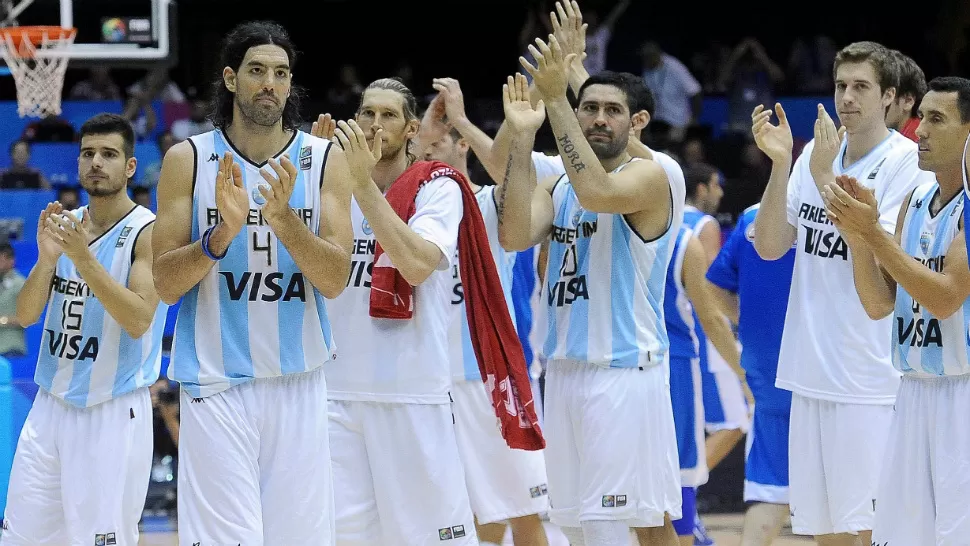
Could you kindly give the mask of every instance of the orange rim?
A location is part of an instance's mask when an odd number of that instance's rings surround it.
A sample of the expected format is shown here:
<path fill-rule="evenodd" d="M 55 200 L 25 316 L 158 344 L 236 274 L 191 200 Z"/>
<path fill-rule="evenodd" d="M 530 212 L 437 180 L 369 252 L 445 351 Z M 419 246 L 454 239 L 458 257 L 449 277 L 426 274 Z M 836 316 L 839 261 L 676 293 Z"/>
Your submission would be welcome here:
<path fill-rule="evenodd" d="M 72 40 L 76 33 L 76 28 L 64 28 L 57 26 L 17 26 L 13 27 L 0 28 L 0 37 L 9 38 L 14 47 L 14 54 L 18 54 L 25 39 L 35 46 L 40 46 L 45 40 L 50 41 L 56 41 L 66 39 Z"/>

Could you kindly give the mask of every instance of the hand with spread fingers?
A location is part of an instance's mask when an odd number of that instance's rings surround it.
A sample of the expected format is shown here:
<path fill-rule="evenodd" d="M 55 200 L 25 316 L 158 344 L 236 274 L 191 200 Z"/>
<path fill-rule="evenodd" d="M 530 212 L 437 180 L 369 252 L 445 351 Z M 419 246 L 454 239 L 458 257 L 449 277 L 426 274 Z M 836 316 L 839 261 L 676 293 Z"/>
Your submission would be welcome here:
<path fill-rule="evenodd" d="M 578 3 L 574 0 L 560 0 L 555 3 L 556 11 L 549 14 L 553 30 L 553 34 L 560 43 L 561 48 L 565 54 L 575 54 L 574 61 L 580 63 L 586 58 L 586 32 L 589 24 L 583 23 L 582 16 Z"/>
<path fill-rule="evenodd" d="M 466 116 L 462 90 L 457 79 L 451 78 L 434 78 L 432 84 L 433 89 L 439 92 L 444 109 L 444 113 L 449 124 L 453 124 L 457 120 L 464 119 Z"/>
<path fill-rule="evenodd" d="M 810 171 L 816 183 L 820 186 L 831 182 L 835 177 L 832 167 L 841 147 L 841 142 L 845 133 L 845 128 L 836 129 L 835 123 L 826 111 L 823 105 L 818 104 L 818 115 L 814 127 L 814 144 L 809 163 Z"/>
<path fill-rule="evenodd" d="M 364 132 L 354 120 L 338 121 L 335 136 L 344 152 L 351 173 L 359 184 L 368 183 L 372 181 L 371 175 L 374 168 L 382 156 L 382 146 L 383 142 L 382 129 L 378 130 L 373 139 L 373 147 L 368 146 Z"/>
<path fill-rule="evenodd" d="M 265 200 L 262 209 L 263 216 L 271 226 L 284 215 L 291 214 L 291 208 L 289 203 L 295 184 L 298 173 L 296 166 L 291 162 L 288 155 L 283 155 L 279 161 L 271 158 L 267 163 L 268 169 L 264 168 L 259 171 L 266 184 L 260 184 L 258 190 Z"/>
<path fill-rule="evenodd" d="M 533 108 L 528 83 L 524 75 L 518 73 L 514 76 L 509 76 L 507 82 L 503 87 L 503 105 L 506 121 L 515 132 L 534 134 L 541 126 L 545 119 L 545 107 L 541 98 Z"/>
<path fill-rule="evenodd" d="M 232 152 L 226 152 L 220 160 L 215 185 L 215 195 L 216 207 L 223 222 L 233 235 L 238 233 L 244 224 L 250 210 L 250 201 L 248 193 L 244 185 L 240 166 L 234 161 Z"/>
<path fill-rule="evenodd" d="M 836 178 L 836 183 L 825 185 L 822 194 L 827 216 L 846 238 L 851 243 L 858 242 L 863 239 L 874 230 L 882 229 L 879 223 L 879 215 L 878 204 L 874 191 L 860 184 L 855 178 L 845 175 L 841 175 Z"/>
<path fill-rule="evenodd" d="M 780 103 L 776 103 L 774 110 L 778 118 L 778 125 L 771 124 L 770 120 L 773 112 L 769 109 L 765 109 L 763 105 L 756 106 L 752 114 L 752 132 L 756 145 L 764 153 L 774 162 L 792 161 L 793 139 L 792 134 L 785 111 Z"/>
<path fill-rule="evenodd" d="M 314 136 L 328 140 L 334 141 L 334 135 L 336 128 L 336 122 L 329 113 L 319 115 L 317 120 L 312 123 L 310 134 Z"/>
<path fill-rule="evenodd" d="M 60 247 L 61 251 L 76 263 L 90 253 L 88 229 L 91 223 L 89 211 L 85 206 L 82 213 L 82 218 L 79 220 L 69 213 L 52 214 L 47 217 L 45 231 L 47 236 Z"/>
<path fill-rule="evenodd" d="M 558 40 L 554 35 L 548 35 L 549 44 L 538 38 L 535 41 L 535 45 L 529 45 L 528 48 L 536 63 L 535 67 L 523 57 L 519 57 L 520 63 L 533 78 L 533 82 L 543 99 L 548 102 L 566 98 L 569 65 L 576 57 L 575 53 L 565 54 Z"/>

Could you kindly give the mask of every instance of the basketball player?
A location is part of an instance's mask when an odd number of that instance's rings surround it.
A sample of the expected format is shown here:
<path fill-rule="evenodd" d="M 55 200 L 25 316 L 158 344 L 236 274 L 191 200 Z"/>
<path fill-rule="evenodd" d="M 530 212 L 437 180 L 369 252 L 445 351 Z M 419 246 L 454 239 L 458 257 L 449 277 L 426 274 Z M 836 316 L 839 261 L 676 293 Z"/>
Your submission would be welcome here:
<path fill-rule="evenodd" d="M 418 120 L 416 96 L 399 80 L 388 78 L 374 81 L 366 87 L 354 120 L 338 122 L 337 134 L 355 177 L 352 217 L 354 236 L 352 267 L 345 292 L 328 303 L 332 313 L 342 319 L 334 325 L 334 337 L 345 349 L 344 357 L 327 367 L 330 429 L 335 487 L 341 496 L 336 516 L 338 545 L 402 544 L 423 545 L 447 540 L 449 545 L 478 544 L 452 413 L 448 332 L 455 286 L 453 271 L 463 207 L 458 181 L 448 176 L 440 176 L 423 185 L 416 196 L 414 213 L 406 223 L 382 195 L 410 168 L 429 142 L 437 142 L 436 129 L 416 137 L 428 128 Z M 377 242 L 414 291 L 413 316 L 404 320 L 370 317 L 371 274 Z"/>
<path fill-rule="evenodd" d="M 702 244 L 686 226 L 682 225 L 676 241 L 667 271 L 664 301 L 664 317 L 670 344 L 670 388 L 680 464 L 683 513 L 688 516 L 672 522 L 683 546 L 693 546 L 695 537 L 696 488 L 707 482 L 708 470 L 705 457 L 702 385 L 699 355 L 699 340 L 695 329 L 702 323 L 711 333 L 711 339 L 736 365 L 740 359 L 735 339 L 729 327 L 727 318 L 723 316 L 709 291 L 705 275 L 709 264 Z"/>
<path fill-rule="evenodd" d="M 17 319 L 24 327 L 35 323 L 47 308 L 35 379 L 39 389 L 22 430 L 12 466 L 0 543 L 6 546 L 52 546 L 66 544 L 109 544 L 136 546 L 152 464 L 153 438 L 151 397 L 148 388 L 160 376 L 161 343 L 167 306 L 160 304 L 152 279 L 151 245 L 154 214 L 131 200 L 126 190 L 128 180 L 135 174 L 134 131 L 128 120 L 113 114 L 100 114 L 87 120 L 80 128 L 79 180 L 91 200 L 87 206 L 64 212 L 59 202 L 50 203 L 40 215 L 37 230 L 38 258 L 21 291 L 17 303 Z"/>
<path fill-rule="evenodd" d="M 970 81 L 964 78 L 946 77 L 933 79 L 919 109 L 921 122 L 917 130 L 920 168 L 935 174 L 935 180 L 920 185 L 904 200 L 896 224 L 895 237 L 880 228 L 878 204 L 873 193 L 852 177 L 840 176 L 837 184 L 825 188 L 826 211 L 847 241 L 854 256 L 855 284 L 866 311 L 874 318 L 892 315 L 898 327 L 893 329 L 892 351 L 894 367 L 903 374 L 897 399 L 879 489 L 872 544 L 962 544 L 970 534 L 970 520 L 964 500 L 970 496 L 970 439 L 965 422 L 970 408 L 970 368 L 967 315 L 970 305 L 970 279 L 962 223 L 962 190 L 967 179 L 966 145 L 970 136 Z"/>
<path fill-rule="evenodd" d="M 212 119 L 216 130 L 196 135 L 172 148 L 164 158 L 159 187 L 159 222 L 155 245 L 155 282 L 165 302 L 181 299 L 169 375 L 181 384 L 181 416 L 178 499 L 179 537 L 182 544 L 333 544 L 333 509 L 324 366 L 336 355 L 324 297 L 335 297 L 343 290 L 349 273 L 351 180 L 345 155 L 328 142 L 298 130 L 300 89 L 291 84 L 297 54 L 285 30 L 273 22 L 249 22 L 235 27 L 224 40 Z"/>
<path fill-rule="evenodd" d="M 913 141 L 917 141 L 916 130 L 920 122 L 918 115 L 918 109 L 921 101 L 927 90 L 926 80 L 923 71 L 913 59 L 896 50 L 890 51 L 900 70 L 900 80 L 895 99 L 888 109 L 886 116 L 886 123 L 888 127 L 897 131 Z"/>
<path fill-rule="evenodd" d="M 838 174 L 852 175 L 876 191 L 882 228 L 893 231 L 902 198 L 931 175 L 918 170 L 916 144 L 885 126 L 885 110 L 894 100 L 899 70 L 887 48 L 872 42 L 857 42 L 844 47 L 834 62 L 835 104 L 846 135 L 841 140 L 833 122 L 820 104 L 814 138 L 805 147 L 789 176 L 792 158 L 792 134 L 781 106 L 777 104 L 778 126 L 768 123 L 772 112 L 757 106 L 753 113 L 753 132 L 757 144 L 773 161 L 771 176 L 756 217 L 754 247 L 765 260 L 780 259 L 798 242 L 780 355 L 776 386 L 793 392 L 789 447 L 791 524 L 796 534 L 814 535 L 819 543 L 834 546 L 870 543 L 876 485 L 900 375 L 892 367 L 888 343 L 892 326 L 889 318 L 870 322 L 852 284 L 852 255 L 847 244 L 826 216 L 820 190 Z"/>
<path fill-rule="evenodd" d="M 759 205 L 755 204 L 743 212 L 737 224 L 707 272 L 707 278 L 713 286 L 712 290 L 723 311 L 738 327 L 739 340 L 742 346 L 741 363 L 755 403 L 751 429 L 748 433 L 745 466 L 744 501 L 751 504 L 745 514 L 741 546 L 767 546 L 778 536 L 788 514 L 788 453 L 791 392 L 775 387 L 779 352 L 788 301 L 795 250 L 790 248 L 781 260 L 765 261 L 759 257 L 753 245 L 754 221 Z"/>
<path fill-rule="evenodd" d="M 566 100 L 567 70 L 574 55 L 564 55 L 553 35 L 548 44 L 539 39 L 530 47 L 536 66 L 520 57 L 520 63 L 529 71 L 542 98 L 534 107 L 524 85 L 505 86 L 505 120 L 513 130 L 512 152 L 498 201 L 500 242 L 508 250 L 524 250 L 551 236 L 545 294 L 549 312 L 549 334 L 541 352 L 547 360 L 545 419 L 551 521 L 561 526 L 573 545 L 626 545 L 630 527 L 635 528 L 641 544 L 678 544 L 670 519 L 681 516 L 676 444 L 666 367 L 668 340 L 663 324 L 663 279 L 682 216 L 684 189 L 681 169 L 671 158 L 655 152 L 655 160 L 634 160 L 625 152 L 643 84 L 638 76 L 605 72 L 587 80 L 579 93 L 579 108 L 574 111 Z M 538 186 L 529 157 L 541 121 L 544 107 L 568 172 L 565 177 L 544 179 Z"/>
<path fill-rule="evenodd" d="M 465 478 L 481 544 L 501 545 L 505 532 L 504 522 L 508 519 L 515 545 L 547 545 L 547 539 L 539 515 L 549 508 L 544 456 L 542 451 L 512 450 L 502 435 L 472 347 L 464 301 L 464 295 L 457 262 L 452 268 L 454 286 L 450 300 L 452 315 L 449 326 L 449 342 L 453 384 L 451 392 L 459 452 L 465 471 Z M 506 251 L 499 245 L 495 192 L 496 186 L 480 186 L 470 183 L 482 213 L 492 253 L 510 312 L 514 311 L 512 296 L 512 271 L 517 255 Z M 441 161 L 454 167 L 467 177 L 467 155 L 469 146 L 456 129 L 452 129 L 443 137 L 426 148 L 424 159 Z"/>

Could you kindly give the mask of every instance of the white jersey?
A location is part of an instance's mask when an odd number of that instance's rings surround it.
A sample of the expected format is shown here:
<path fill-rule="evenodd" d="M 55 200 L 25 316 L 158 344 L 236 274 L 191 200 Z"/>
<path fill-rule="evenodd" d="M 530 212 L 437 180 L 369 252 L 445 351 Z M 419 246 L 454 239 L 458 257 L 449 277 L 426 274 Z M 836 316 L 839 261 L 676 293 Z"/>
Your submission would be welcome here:
<path fill-rule="evenodd" d="M 346 289 L 336 298 L 328 301 L 328 308 L 335 320 L 333 324 L 334 337 L 341 348 L 341 356 L 326 367 L 329 399 L 402 403 L 448 403 L 452 375 L 448 343 L 449 323 L 452 319 L 453 271 L 459 228 L 463 212 L 461 192 L 456 181 L 448 177 L 439 177 L 422 187 L 416 198 L 416 211 L 408 222 L 412 230 L 437 246 L 442 252 L 443 260 L 435 272 L 414 290 L 413 301 L 414 312 L 410 320 L 370 318 L 370 284 L 376 239 L 356 200 L 351 201 L 354 238 L 351 274 Z"/>
<path fill-rule="evenodd" d="M 250 199 L 250 211 L 244 227 L 231 243 L 224 258 L 218 261 L 199 283 L 185 294 L 179 309 L 169 374 L 194 398 L 206 397 L 255 378 L 268 378 L 314 370 L 330 360 L 334 347 L 324 298 L 304 276 L 287 250 L 261 215 L 261 204 L 264 200 L 257 187 L 265 182 L 259 172 L 266 164 L 254 164 L 234 148 L 220 129 L 189 137 L 195 156 L 195 164 L 191 236 L 193 241 L 200 239 L 204 231 L 219 221 L 215 198 L 215 184 L 220 157 L 231 150 L 242 171 L 243 181 Z M 288 144 L 276 157 L 288 153 L 299 170 L 289 204 L 313 233 L 320 233 L 320 190 L 331 143 L 297 130 Z"/>
<path fill-rule="evenodd" d="M 156 381 L 160 372 L 163 330 L 168 306 L 162 303 L 156 308 L 152 323 L 141 337 L 133 339 L 108 312 L 80 275 L 75 265 L 65 253 L 57 259 L 51 286 L 35 375 L 37 385 L 57 398 L 77 408 L 88 408 L 150 385 Z M 136 206 L 88 246 L 95 258 L 114 280 L 127 288 L 139 236 L 155 219 L 155 215 L 144 207 Z M 83 208 L 67 213 L 81 220 Z"/>
<path fill-rule="evenodd" d="M 672 208 L 667 230 L 661 236 L 649 241 L 642 238 L 622 214 L 594 213 L 583 209 L 569 179 L 563 176 L 552 192 L 554 217 L 545 282 L 549 330 L 541 352 L 548 361 L 564 360 L 605 367 L 645 367 L 665 363 L 669 346 L 664 323 L 663 301 L 667 268 L 676 237 L 682 223 L 686 189 L 682 169 L 673 159 L 659 152 L 654 152 L 655 159 L 666 171 L 669 183 L 669 195 Z"/>
<path fill-rule="evenodd" d="M 852 260 L 847 244 L 826 215 L 823 202 L 809 169 L 809 160 L 814 144 L 812 140 L 804 148 L 793 169 L 788 187 L 787 220 L 797 231 L 796 252 L 793 276 L 780 352 L 776 386 L 807 397 L 839 402 L 867 404 L 892 404 L 899 384 L 899 374 L 893 367 L 891 359 L 891 316 L 874 322 L 870 319 L 862 306 L 853 281 Z M 834 173 L 852 176 L 865 186 L 874 189 L 879 205 L 880 225 L 893 233 L 902 199 L 919 184 L 933 179 L 933 175 L 917 168 L 917 144 L 895 131 L 891 131 L 889 136 L 848 168 L 842 166 L 847 138 L 832 165 Z"/>
<path fill-rule="evenodd" d="M 479 365 L 471 343 L 470 333 L 468 325 L 463 288 L 460 276 L 460 268 L 456 251 L 452 267 L 453 275 L 453 287 L 450 298 L 452 316 L 449 325 L 449 347 L 453 381 L 467 380 L 482 381 Z M 498 239 L 498 220 L 495 196 L 496 186 L 486 186 L 479 189 L 475 196 L 483 218 L 489 245 L 513 324 L 516 318 L 513 307 L 511 290 L 512 284 L 512 271 L 517 254 L 503 250 Z"/>
<path fill-rule="evenodd" d="M 901 285 L 897 285 L 893 329 L 893 363 L 897 370 L 908 375 L 936 377 L 944 375 L 962 375 L 970 373 L 968 354 L 970 300 L 964 302 L 962 308 L 946 318 L 935 317 L 911 297 Z M 901 232 L 901 246 L 905 252 L 935 272 L 943 272 L 947 250 L 959 232 L 964 205 L 962 192 L 957 194 L 934 215 L 929 211 L 931 203 L 940 190 L 937 182 L 920 185 L 914 193 L 907 208 Z"/>

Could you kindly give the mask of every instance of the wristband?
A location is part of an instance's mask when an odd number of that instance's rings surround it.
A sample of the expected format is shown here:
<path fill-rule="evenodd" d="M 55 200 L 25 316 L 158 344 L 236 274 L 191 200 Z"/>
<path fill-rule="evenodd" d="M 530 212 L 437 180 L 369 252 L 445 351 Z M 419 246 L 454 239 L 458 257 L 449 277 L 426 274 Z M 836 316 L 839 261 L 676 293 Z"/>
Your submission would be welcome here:
<path fill-rule="evenodd" d="M 228 250 L 221 255 L 217 256 L 212 253 L 209 248 L 209 241 L 211 234 L 215 228 L 219 224 L 209 227 L 203 234 L 201 240 L 201 249 L 205 256 L 214 261 L 218 261 L 225 257 Z"/>

